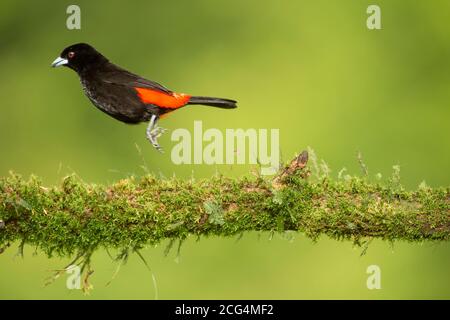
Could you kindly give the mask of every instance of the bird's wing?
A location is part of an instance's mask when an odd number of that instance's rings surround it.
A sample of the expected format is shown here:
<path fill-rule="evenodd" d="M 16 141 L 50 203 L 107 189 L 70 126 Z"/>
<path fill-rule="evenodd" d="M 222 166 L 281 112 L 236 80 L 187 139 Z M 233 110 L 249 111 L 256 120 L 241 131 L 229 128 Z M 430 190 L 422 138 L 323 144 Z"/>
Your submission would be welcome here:
<path fill-rule="evenodd" d="M 104 71 L 102 74 L 101 80 L 107 83 L 123 86 L 134 89 L 138 97 L 142 103 L 155 105 L 162 108 L 174 109 L 186 105 L 189 100 L 190 96 L 185 94 L 177 94 L 162 85 L 158 83 L 141 77 L 128 71 L 116 66 L 114 66 Z"/>
<path fill-rule="evenodd" d="M 117 66 L 111 64 L 109 67 L 102 70 L 102 81 L 109 83 L 112 83 L 129 87 L 139 87 L 151 89 L 159 91 L 171 95 L 172 91 L 162 85 L 158 83 L 141 77 Z"/>

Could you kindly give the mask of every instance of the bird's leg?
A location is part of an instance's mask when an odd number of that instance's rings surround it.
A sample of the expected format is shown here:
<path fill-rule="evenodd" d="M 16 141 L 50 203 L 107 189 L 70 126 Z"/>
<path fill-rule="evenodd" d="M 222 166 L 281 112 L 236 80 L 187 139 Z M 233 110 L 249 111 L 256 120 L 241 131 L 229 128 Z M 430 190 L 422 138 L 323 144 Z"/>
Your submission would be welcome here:
<path fill-rule="evenodd" d="M 147 128 L 146 133 L 147 138 L 158 151 L 162 153 L 164 151 L 163 150 L 157 141 L 157 138 L 161 136 L 166 130 L 158 126 L 157 123 L 158 118 L 156 115 L 152 115 L 149 124 Z"/>

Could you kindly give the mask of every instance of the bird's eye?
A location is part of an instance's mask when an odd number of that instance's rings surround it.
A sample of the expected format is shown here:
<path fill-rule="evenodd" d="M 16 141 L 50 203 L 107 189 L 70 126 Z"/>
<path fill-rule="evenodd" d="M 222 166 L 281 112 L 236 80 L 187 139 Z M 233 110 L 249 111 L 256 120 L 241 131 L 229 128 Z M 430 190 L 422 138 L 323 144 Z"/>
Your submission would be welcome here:
<path fill-rule="evenodd" d="M 68 58 L 70 58 L 70 59 L 74 57 L 75 55 L 75 53 L 73 52 L 69 52 L 68 54 Z"/>

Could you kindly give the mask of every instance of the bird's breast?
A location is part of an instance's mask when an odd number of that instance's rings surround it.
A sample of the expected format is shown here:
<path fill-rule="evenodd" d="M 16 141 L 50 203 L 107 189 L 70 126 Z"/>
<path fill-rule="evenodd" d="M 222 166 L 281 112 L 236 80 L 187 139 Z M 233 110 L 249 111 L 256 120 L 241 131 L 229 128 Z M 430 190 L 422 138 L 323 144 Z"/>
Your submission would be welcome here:
<path fill-rule="evenodd" d="M 103 110 L 110 108 L 109 102 L 108 104 L 105 100 L 106 99 L 101 99 L 100 95 L 95 85 L 93 85 L 84 79 L 82 77 L 80 80 L 82 87 L 84 93 L 95 106 Z"/>

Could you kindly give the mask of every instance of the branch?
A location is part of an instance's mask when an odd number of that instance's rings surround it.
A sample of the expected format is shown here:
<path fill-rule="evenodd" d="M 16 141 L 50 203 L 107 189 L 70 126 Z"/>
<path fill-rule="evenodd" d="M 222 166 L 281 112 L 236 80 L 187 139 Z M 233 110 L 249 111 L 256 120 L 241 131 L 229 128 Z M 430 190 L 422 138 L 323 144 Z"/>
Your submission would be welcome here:
<path fill-rule="evenodd" d="M 26 181 L 16 174 L 0 179 L 0 249 L 16 241 L 38 247 L 49 256 L 84 256 L 85 260 L 99 247 L 114 248 L 124 251 L 126 256 L 129 249 L 137 250 L 147 245 L 158 243 L 165 239 L 184 239 L 190 234 L 200 236 L 228 236 L 239 235 L 247 231 L 269 231 L 273 232 L 298 231 L 315 240 L 321 235 L 340 240 L 350 240 L 358 244 L 363 240 L 377 238 L 390 241 L 401 240 L 417 242 L 427 240 L 447 242 L 450 238 L 450 197 L 448 188 L 434 189 L 422 187 L 415 191 L 405 191 L 398 182 L 398 172 L 385 184 L 370 182 L 366 178 L 348 177 L 334 181 L 324 174 L 313 182 L 307 165 L 308 154 L 304 152 L 287 166 L 272 180 L 255 177 L 246 177 L 234 179 L 218 176 L 200 181 L 173 179 L 163 180 L 150 175 L 140 178 L 130 177 L 109 186 L 87 184 L 72 176 L 65 178 L 60 187 L 47 188 L 37 179 L 33 177 Z"/>

